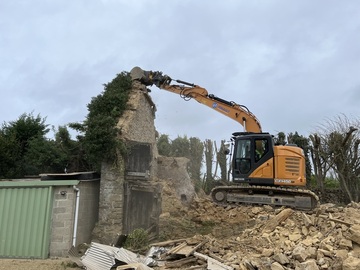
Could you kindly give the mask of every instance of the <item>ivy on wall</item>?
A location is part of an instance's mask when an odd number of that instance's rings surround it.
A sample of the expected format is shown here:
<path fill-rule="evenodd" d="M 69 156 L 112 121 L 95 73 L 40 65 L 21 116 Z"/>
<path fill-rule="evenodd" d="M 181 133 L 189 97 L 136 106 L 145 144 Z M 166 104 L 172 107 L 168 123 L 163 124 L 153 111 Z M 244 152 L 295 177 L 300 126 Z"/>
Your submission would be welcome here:
<path fill-rule="evenodd" d="M 99 168 L 102 161 L 110 161 L 115 159 L 118 150 L 123 154 L 125 150 L 124 144 L 117 137 L 118 132 L 116 125 L 119 119 L 125 110 L 132 84 L 131 78 L 128 72 L 122 72 L 115 77 L 112 81 L 104 85 L 104 89 L 102 93 L 97 96 L 92 98 L 91 102 L 87 105 L 88 109 L 88 114 L 85 120 L 82 124 L 78 123 L 71 123 L 70 126 L 83 134 L 77 138 L 83 143 L 86 152 L 87 158 L 94 168 Z"/>

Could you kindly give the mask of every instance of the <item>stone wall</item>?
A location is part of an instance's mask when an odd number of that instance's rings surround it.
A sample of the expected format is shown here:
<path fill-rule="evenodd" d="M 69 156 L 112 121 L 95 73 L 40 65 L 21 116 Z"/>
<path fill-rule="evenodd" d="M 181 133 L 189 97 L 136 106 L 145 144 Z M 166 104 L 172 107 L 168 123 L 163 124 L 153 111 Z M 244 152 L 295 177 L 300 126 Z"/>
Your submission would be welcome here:
<path fill-rule="evenodd" d="M 159 200 L 153 200 L 154 206 L 150 207 L 155 211 L 147 211 L 140 209 L 135 209 L 140 211 L 126 211 L 129 203 L 132 202 L 132 209 L 137 206 L 141 208 L 141 203 L 136 204 L 136 199 L 133 190 L 137 191 L 136 196 L 139 196 L 139 192 L 146 192 L 143 194 L 153 194 L 150 196 L 156 197 L 159 189 L 152 186 L 157 173 L 157 161 L 156 132 L 154 123 L 155 115 L 155 106 L 151 99 L 145 86 L 135 81 L 127 105 L 127 109 L 119 120 L 117 126 L 119 133 L 119 139 L 126 143 L 127 149 L 127 155 L 118 155 L 118 159 L 110 163 L 103 163 L 101 171 L 99 212 L 99 221 L 93 232 L 93 240 L 99 242 L 106 244 L 114 244 L 117 240 L 118 236 L 136 227 L 136 223 L 140 227 L 149 226 L 151 220 L 156 222 L 160 213 L 159 208 Z M 136 217 L 134 213 L 138 213 Z"/>

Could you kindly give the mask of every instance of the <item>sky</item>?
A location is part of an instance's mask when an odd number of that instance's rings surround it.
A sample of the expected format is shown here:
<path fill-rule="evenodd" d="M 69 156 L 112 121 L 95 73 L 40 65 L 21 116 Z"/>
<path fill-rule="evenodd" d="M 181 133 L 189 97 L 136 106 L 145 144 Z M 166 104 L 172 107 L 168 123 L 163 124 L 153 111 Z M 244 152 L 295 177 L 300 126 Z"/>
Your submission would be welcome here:
<path fill-rule="evenodd" d="M 46 123 L 56 127 L 85 120 L 87 113 L 87 104 L 104 90 L 103 84 L 110 82 L 118 74 L 138 66 L 145 70 L 161 71 L 172 78 L 194 83 L 207 89 L 209 93 L 226 100 L 247 106 L 260 121 L 264 131 L 272 134 L 296 132 L 307 137 L 327 121 L 342 115 L 357 119 L 360 115 L 360 1 L 308 0 L 295 1 L 281 0 L 214 0 L 208 1 L 170 0 L 75 0 L 71 1 L 55 0 L 9 0 L 0 2 L 0 123 L 13 121 L 26 112 L 46 118 Z M 153 86 L 150 94 L 157 108 L 155 125 L 160 134 L 168 134 L 172 140 L 179 136 L 196 137 L 202 140 L 228 140 L 234 131 L 243 131 L 243 127 L 233 120 L 193 100 L 184 101 L 178 95 L 161 90 Z"/>

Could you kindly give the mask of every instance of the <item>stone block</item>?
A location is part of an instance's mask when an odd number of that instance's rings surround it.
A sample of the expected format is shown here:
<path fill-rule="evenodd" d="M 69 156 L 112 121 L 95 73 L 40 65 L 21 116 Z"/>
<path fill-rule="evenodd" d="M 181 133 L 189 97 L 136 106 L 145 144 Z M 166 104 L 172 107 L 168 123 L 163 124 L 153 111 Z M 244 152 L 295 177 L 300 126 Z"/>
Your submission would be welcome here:
<path fill-rule="evenodd" d="M 295 270 L 319 270 L 319 268 L 315 260 L 313 259 L 311 259 L 307 261 L 301 263 L 296 266 Z"/>
<path fill-rule="evenodd" d="M 349 230 L 350 234 L 350 239 L 354 242 L 360 245 L 360 224 L 354 224 L 356 225 L 352 225 Z"/>
<path fill-rule="evenodd" d="M 289 260 L 287 256 L 282 253 L 278 253 L 276 254 L 272 257 L 276 262 L 277 262 L 283 265 L 289 263 Z"/>
<path fill-rule="evenodd" d="M 275 262 L 271 264 L 271 270 L 284 270 L 284 267 L 280 264 L 277 262 Z"/>
<path fill-rule="evenodd" d="M 293 258 L 300 262 L 305 262 L 305 260 L 309 258 L 309 255 L 305 248 L 301 246 L 296 246 L 293 250 L 292 254 Z"/>
<path fill-rule="evenodd" d="M 343 270 L 359 270 L 360 268 L 360 259 L 352 256 L 350 256 L 344 260 L 343 263 L 342 268 L 343 266 Z"/>
<path fill-rule="evenodd" d="M 342 238 L 339 242 L 339 247 L 343 249 L 351 249 L 353 248 L 352 241 L 348 239 Z"/>

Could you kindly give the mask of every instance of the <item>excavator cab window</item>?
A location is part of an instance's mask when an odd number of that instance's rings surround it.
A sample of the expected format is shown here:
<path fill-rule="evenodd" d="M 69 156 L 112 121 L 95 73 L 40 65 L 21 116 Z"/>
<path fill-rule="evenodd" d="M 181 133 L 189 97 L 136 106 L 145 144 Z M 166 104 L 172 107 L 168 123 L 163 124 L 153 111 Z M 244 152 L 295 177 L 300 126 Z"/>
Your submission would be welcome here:
<path fill-rule="evenodd" d="M 268 140 L 263 138 L 261 139 L 255 139 L 255 153 L 254 158 L 255 156 L 255 162 L 257 162 L 264 156 L 268 153 L 269 149 L 268 144 Z"/>
<path fill-rule="evenodd" d="M 259 134 L 247 134 L 236 137 L 235 142 L 234 152 L 232 164 L 233 166 L 233 180 L 241 182 L 243 181 L 247 182 L 251 182 L 253 179 L 249 176 L 265 162 L 273 157 L 273 150 L 272 141 L 270 135 L 266 133 Z"/>
<path fill-rule="evenodd" d="M 238 141 L 235 154 L 236 154 L 235 159 L 235 169 L 239 171 L 241 175 L 242 174 L 246 174 L 250 171 L 251 167 L 251 140 L 249 139 L 243 139 L 245 140 L 240 140 Z"/>

